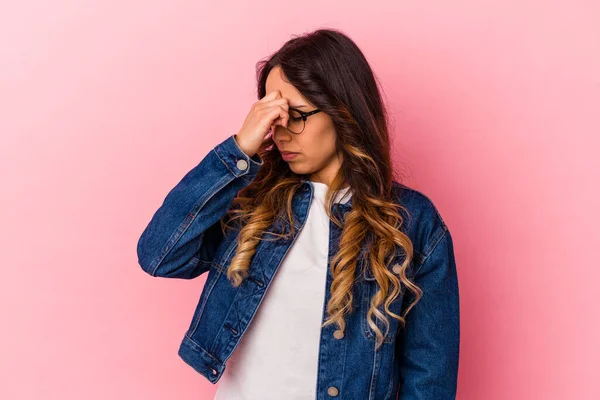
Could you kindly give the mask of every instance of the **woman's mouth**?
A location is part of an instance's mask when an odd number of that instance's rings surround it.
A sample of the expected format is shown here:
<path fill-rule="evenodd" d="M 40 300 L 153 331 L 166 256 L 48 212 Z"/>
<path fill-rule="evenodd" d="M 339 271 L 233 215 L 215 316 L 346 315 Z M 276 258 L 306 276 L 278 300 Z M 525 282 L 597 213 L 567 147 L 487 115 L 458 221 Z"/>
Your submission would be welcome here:
<path fill-rule="evenodd" d="M 295 158 L 299 153 L 289 152 L 282 152 L 281 154 L 284 161 L 289 161 Z"/>

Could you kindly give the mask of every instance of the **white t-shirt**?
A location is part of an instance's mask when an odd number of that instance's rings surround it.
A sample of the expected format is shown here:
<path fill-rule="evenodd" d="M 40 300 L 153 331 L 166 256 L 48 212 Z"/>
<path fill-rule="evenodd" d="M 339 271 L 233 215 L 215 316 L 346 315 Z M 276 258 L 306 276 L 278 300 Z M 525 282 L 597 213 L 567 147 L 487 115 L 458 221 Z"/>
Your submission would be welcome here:
<path fill-rule="evenodd" d="M 228 360 L 213 400 L 314 400 L 316 393 L 318 359 L 321 325 L 324 309 L 325 288 L 329 247 L 329 219 L 325 212 L 325 195 L 328 185 L 313 181 L 314 194 L 306 222 L 278 269 L 250 325 L 231 356 Z M 347 202 L 352 194 L 348 186 L 337 193 L 335 202 Z"/>

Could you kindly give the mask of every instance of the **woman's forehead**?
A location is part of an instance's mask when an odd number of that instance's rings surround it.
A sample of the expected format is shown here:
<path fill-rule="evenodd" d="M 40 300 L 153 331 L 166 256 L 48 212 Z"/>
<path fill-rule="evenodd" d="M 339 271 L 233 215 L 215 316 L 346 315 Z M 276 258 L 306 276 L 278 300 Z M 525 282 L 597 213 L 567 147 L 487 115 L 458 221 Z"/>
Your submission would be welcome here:
<path fill-rule="evenodd" d="M 288 99 L 290 107 L 302 109 L 303 108 L 310 108 L 309 103 L 293 85 L 283 79 L 281 75 L 282 73 L 280 67 L 274 67 L 268 75 L 265 85 L 266 94 L 278 89 L 283 97 Z"/>

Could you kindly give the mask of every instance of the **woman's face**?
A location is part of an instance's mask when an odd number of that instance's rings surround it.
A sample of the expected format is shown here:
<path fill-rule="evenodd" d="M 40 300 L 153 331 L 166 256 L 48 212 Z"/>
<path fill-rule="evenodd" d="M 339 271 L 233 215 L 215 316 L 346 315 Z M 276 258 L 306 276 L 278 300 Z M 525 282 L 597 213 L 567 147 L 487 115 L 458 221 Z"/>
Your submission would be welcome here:
<path fill-rule="evenodd" d="M 272 136 L 280 152 L 286 151 L 300 153 L 291 159 L 286 161 L 292 171 L 298 174 L 310 174 L 310 180 L 323 183 L 330 184 L 341 165 L 341 156 L 336 155 L 335 145 L 336 141 L 336 133 L 331 118 L 324 111 L 308 116 L 303 132 L 296 134 L 292 133 L 280 125 L 275 125 Z M 289 107 L 296 108 L 305 112 L 309 112 L 317 108 L 312 104 L 292 85 L 282 79 L 283 70 L 277 65 L 270 72 L 266 81 L 266 94 L 278 89 L 282 97 L 287 99 Z"/>

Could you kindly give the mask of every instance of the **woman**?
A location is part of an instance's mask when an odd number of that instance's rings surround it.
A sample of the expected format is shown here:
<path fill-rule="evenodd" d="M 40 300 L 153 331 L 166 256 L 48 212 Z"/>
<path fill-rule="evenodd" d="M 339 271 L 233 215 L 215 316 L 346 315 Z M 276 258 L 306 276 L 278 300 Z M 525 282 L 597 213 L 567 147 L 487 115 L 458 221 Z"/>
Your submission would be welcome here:
<path fill-rule="evenodd" d="M 258 96 L 239 131 L 221 142 L 170 191 L 139 239 L 137 251 L 141 268 L 152 276 L 190 279 L 209 272 L 193 317 L 179 349 L 180 357 L 213 384 L 220 380 L 216 399 L 455 399 L 459 349 L 459 292 L 451 234 L 433 203 L 425 195 L 394 180 L 385 110 L 372 70 L 358 47 L 345 35 L 335 30 L 322 29 L 292 39 L 258 67 Z"/>

